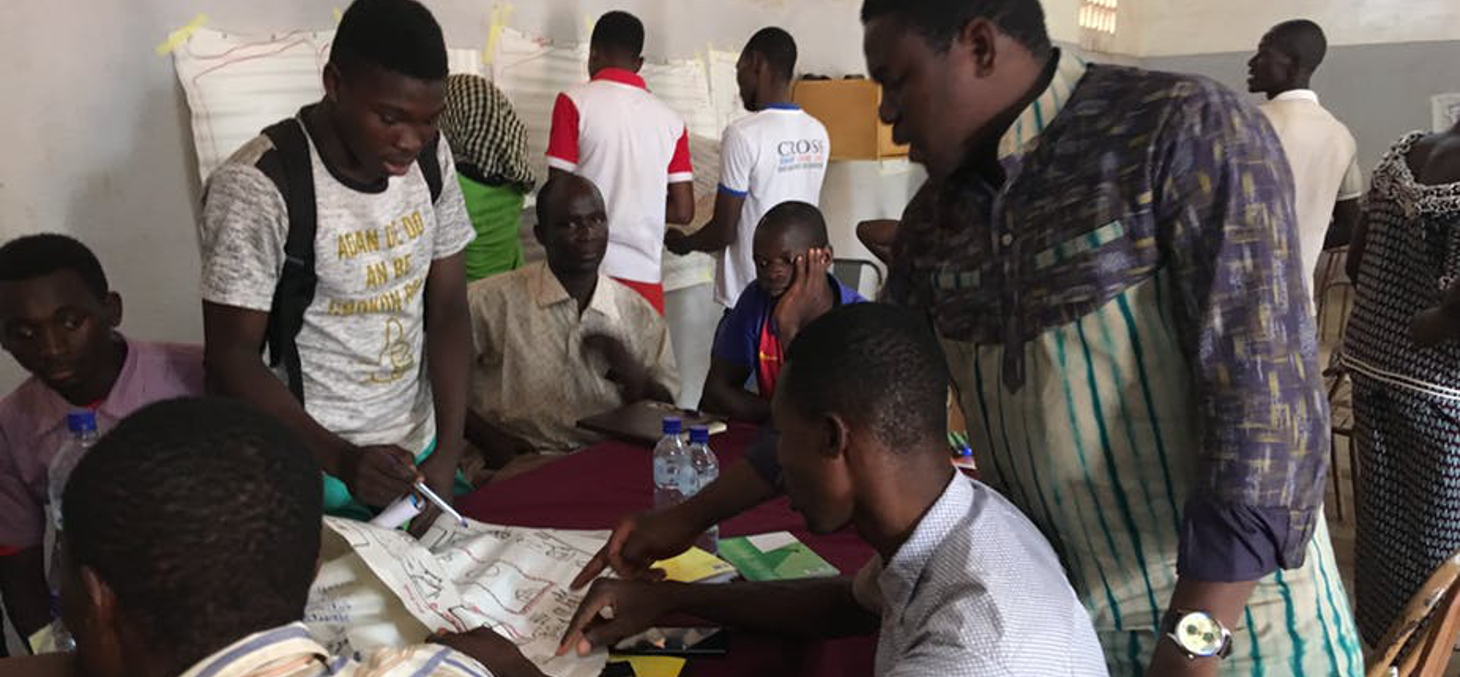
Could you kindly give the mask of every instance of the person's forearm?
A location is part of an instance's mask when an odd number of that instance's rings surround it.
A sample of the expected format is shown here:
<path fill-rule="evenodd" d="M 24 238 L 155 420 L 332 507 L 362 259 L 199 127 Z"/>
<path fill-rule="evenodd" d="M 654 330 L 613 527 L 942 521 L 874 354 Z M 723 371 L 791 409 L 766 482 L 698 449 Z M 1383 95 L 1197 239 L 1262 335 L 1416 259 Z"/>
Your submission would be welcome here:
<path fill-rule="evenodd" d="M 731 417 L 733 419 L 753 423 L 760 423 L 769 419 L 771 414 L 769 402 L 764 399 L 741 388 L 718 383 L 707 383 L 700 408 L 706 411 Z"/>
<path fill-rule="evenodd" d="M 746 461 L 741 460 L 732 464 L 713 482 L 673 509 L 681 512 L 689 522 L 696 526 L 696 530 L 703 531 L 716 524 L 753 508 L 779 495 L 777 487 L 767 481 Z"/>
<path fill-rule="evenodd" d="M 1229 630 L 1238 626 L 1244 608 L 1256 585 L 1255 581 L 1233 582 L 1229 583 L 1200 581 L 1182 576 L 1178 581 L 1168 608 L 1183 611 L 1200 611 L 1211 615 Z M 1170 639 L 1162 636 L 1146 674 L 1150 677 L 1213 677 L 1218 674 L 1220 661 L 1214 658 L 1200 659 L 1189 659 Z"/>
<path fill-rule="evenodd" d="M 1367 241 L 1368 229 L 1367 219 L 1361 214 L 1353 230 L 1345 263 L 1345 271 L 1356 288 L 1360 284 L 1359 272 Z"/>
<path fill-rule="evenodd" d="M 323 427 L 310 416 L 279 379 L 263 364 L 257 352 L 209 347 L 205 349 L 205 362 L 208 390 L 213 393 L 237 398 L 247 402 L 284 423 L 300 435 L 324 471 L 335 477 L 341 477 L 342 460 L 352 445 Z"/>
<path fill-rule="evenodd" d="M 831 579 L 810 579 L 791 581 L 719 584 L 697 584 L 667 583 L 663 593 L 675 600 L 675 610 L 711 622 L 759 633 L 815 638 L 840 637 L 869 634 L 877 629 L 879 618 L 856 603 L 850 578 L 840 577 Z"/>
<path fill-rule="evenodd" d="M 465 421 L 465 437 L 473 446 L 483 454 L 487 468 L 495 470 L 503 467 L 517 456 L 532 451 L 531 445 L 518 437 L 503 430 L 468 408 Z"/>
<path fill-rule="evenodd" d="M 428 370 L 431 383 L 436 422 L 437 445 L 433 455 L 441 455 L 435 463 L 454 470 L 459 464 L 464 440 L 469 378 L 469 358 L 471 351 L 471 342 L 464 288 L 433 296 L 428 308 L 426 343 Z"/>
<path fill-rule="evenodd" d="M 673 404 L 675 400 L 674 396 L 665 385 L 655 380 L 651 379 L 646 383 L 644 398 L 652 401 Z"/>
<path fill-rule="evenodd" d="M 799 334 L 801 327 L 799 323 L 789 320 L 778 324 L 778 336 L 782 345 L 788 347 L 794 344 L 795 339 Z"/>
<path fill-rule="evenodd" d="M 1335 203 L 1332 223 L 1325 237 L 1324 249 L 1331 249 L 1350 245 L 1361 214 L 1361 207 L 1358 199 L 1351 199 Z"/>
<path fill-rule="evenodd" d="M 44 554 L 42 546 L 37 545 L 8 556 L 0 557 L 0 598 L 4 604 L 5 610 L 20 637 L 24 640 L 51 622 L 50 596 L 44 570 Z"/>
<path fill-rule="evenodd" d="M 684 247 L 693 251 L 708 252 L 716 252 L 725 248 L 732 244 L 734 233 L 733 228 L 727 228 L 717 219 L 713 219 L 695 232 L 686 236 L 682 242 Z"/>

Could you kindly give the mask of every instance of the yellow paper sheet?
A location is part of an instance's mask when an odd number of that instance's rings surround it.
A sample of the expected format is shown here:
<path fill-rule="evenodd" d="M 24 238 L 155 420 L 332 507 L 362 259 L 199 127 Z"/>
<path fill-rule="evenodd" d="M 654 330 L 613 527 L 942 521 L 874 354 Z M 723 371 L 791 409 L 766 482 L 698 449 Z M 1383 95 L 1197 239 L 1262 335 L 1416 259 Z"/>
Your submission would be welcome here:
<path fill-rule="evenodd" d="M 626 661 L 632 666 L 636 677 L 678 677 L 686 664 L 686 659 L 677 657 L 661 656 L 624 656 L 612 655 L 609 662 L 621 662 Z"/>
<path fill-rule="evenodd" d="M 734 566 L 715 556 L 697 547 L 693 547 L 684 553 L 676 557 L 658 562 L 653 566 L 665 571 L 667 580 L 682 582 L 696 582 L 735 573 Z"/>

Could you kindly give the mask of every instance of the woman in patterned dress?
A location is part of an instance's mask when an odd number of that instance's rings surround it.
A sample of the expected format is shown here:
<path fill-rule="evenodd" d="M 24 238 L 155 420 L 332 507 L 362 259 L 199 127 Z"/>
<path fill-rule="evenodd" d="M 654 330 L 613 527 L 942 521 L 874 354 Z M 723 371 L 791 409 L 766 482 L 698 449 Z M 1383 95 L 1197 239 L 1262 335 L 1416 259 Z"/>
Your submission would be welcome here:
<path fill-rule="evenodd" d="M 1356 615 L 1362 637 L 1374 646 L 1433 569 L 1460 547 L 1460 284 L 1460 127 L 1438 134 L 1412 133 L 1399 140 L 1375 172 L 1364 219 L 1350 252 L 1349 271 L 1359 289 L 1344 348 L 1344 359 L 1353 377 L 1355 438 L 1360 461 L 1357 534 Z"/>

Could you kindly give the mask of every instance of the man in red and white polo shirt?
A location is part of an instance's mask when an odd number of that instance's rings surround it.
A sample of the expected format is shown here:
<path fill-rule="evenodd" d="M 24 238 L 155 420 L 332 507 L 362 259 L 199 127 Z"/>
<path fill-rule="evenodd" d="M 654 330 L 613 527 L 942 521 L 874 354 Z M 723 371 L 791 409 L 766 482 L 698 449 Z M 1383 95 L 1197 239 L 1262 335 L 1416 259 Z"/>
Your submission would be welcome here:
<path fill-rule="evenodd" d="M 555 105 L 547 155 L 552 172 L 576 173 L 592 180 L 602 190 L 609 216 L 609 245 L 601 270 L 643 295 L 662 315 L 664 307 L 661 261 L 666 222 L 688 224 L 694 216 L 692 170 L 685 124 L 675 112 L 649 92 L 638 73 L 643 63 L 644 25 L 631 14 L 615 10 L 600 17 L 591 37 L 589 61 L 590 81 L 559 94 Z"/>

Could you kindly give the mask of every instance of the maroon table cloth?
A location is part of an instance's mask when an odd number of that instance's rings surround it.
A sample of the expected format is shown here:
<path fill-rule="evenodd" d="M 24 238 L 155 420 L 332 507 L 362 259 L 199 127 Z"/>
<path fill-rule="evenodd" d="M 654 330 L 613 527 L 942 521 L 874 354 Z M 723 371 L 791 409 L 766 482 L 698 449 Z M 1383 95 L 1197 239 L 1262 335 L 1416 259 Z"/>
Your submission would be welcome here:
<path fill-rule="evenodd" d="M 611 529 L 620 517 L 652 507 L 652 452 L 646 447 L 610 440 L 465 496 L 456 501 L 460 513 L 483 522 L 530 527 L 569 529 Z M 727 656 L 691 659 L 683 674 L 689 677 L 771 676 L 782 675 L 853 677 L 872 674 L 875 638 L 866 637 L 827 641 L 806 641 L 731 630 Z M 815 536 L 806 531 L 802 517 L 790 509 L 787 498 L 777 499 L 721 524 L 721 537 L 789 530 L 846 575 L 853 575 L 874 553 L 849 530 L 828 536 Z M 724 469 L 741 458 L 756 434 L 754 428 L 734 424 L 726 433 L 712 437 L 711 443 Z"/>

